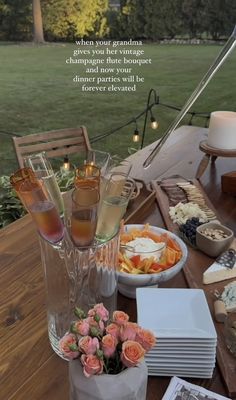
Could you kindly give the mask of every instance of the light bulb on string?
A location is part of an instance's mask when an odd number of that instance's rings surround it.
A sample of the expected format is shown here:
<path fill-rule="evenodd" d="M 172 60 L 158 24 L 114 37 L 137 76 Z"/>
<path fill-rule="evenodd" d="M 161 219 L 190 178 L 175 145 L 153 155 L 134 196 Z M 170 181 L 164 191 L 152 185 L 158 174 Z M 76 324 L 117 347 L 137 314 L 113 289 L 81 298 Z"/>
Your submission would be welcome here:
<path fill-rule="evenodd" d="M 140 137 L 138 127 L 136 118 L 134 121 L 136 126 L 134 131 L 133 138 L 133 142 L 137 143 L 138 141 L 139 143 Z"/>
<path fill-rule="evenodd" d="M 150 109 L 151 119 L 150 117 L 151 125 L 150 123 L 151 128 L 155 130 L 156 129 L 158 128 L 159 124 L 156 120 L 152 113 L 151 107 Z"/>
<path fill-rule="evenodd" d="M 133 136 L 133 142 L 139 142 L 140 138 L 139 132 L 138 129 L 135 129 Z"/>
<path fill-rule="evenodd" d="M 67 155 L 64 157 L 62 169 L 65 171 L 69 171 L 70 169 L 70 165 L 69 158 Z"/>
<path fill-rule="evenodd" d="M 154 117 L 151 117 L 151 128 L 155 130 L 156 129 L 158 128 L 159 124 Z"/>

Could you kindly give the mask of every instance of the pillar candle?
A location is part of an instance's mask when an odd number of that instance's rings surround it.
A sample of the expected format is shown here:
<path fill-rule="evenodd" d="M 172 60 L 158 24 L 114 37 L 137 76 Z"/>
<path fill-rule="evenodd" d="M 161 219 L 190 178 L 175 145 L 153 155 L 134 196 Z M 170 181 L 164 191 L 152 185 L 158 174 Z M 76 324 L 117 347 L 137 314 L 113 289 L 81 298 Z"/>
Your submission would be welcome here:
<path fill-rule="evenodd" d="M 226 150 L 236 150 L 236 112 L 228 111 L 216 111 L 211 113 L 208 138 L 207 142 L 209 146 L 219 149 Z"/>

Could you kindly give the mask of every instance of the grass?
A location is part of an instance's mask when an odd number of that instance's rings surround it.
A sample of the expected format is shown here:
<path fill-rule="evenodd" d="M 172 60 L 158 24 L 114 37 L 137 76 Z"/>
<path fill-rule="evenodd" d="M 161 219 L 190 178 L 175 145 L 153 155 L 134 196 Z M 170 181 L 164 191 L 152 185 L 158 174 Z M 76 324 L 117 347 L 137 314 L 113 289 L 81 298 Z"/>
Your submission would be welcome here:
<path fill-rule="evenodd" d="M 17 166 L 11 137 L 1 132 L 10 132 L 25 135 L 31 133 L 76 126 L 85 125 L 91 138 L 125 122 L 138 114 L 145 108 L 149 89 L 153 87 L 158 91 L 161 102 L 181 107 L 187 99 L 220 50 L 221 46 L 158 45 L 149 43 L 144 46 L 146 58 L 152 58 L 151 66 L 133 67 L 133 74 L 139 74 L 145 78 L 145 82 L 137 87 L 137 92 L 112 92 L 108 93 L 82 92 L 72 79 L 75 74 L 80 75 L 84 67 L 74 64 L 66 64 L 65 59 L 71 56 L 76 46 L 72 44 L 51 44 L 43 46 L 36 46 L 29 44 L 4 44 L 0 45 L 0 104 L 0 175 L 9 174 Z M 210 83 L 198 101 L 193 107 L 193 111 L 204 112 L 209 112 L 222 109 L 227 110 L 235 110 L 235 94 L 233 90 L 236 82 L 235 71 L 236 54 L 234 52 Z M 128 147 L 134 147 L 132 140 L 134 125 L 130 125 L 108 138 L 96 143 L 94 147 L 106 150 L 126 156 Z M 147 128 L 145 145 L 151 142 L 163 133 L 175 116 L 177 112 L 157 106 L 153 111 L 160 124 L 158 132 Z M 199 119 L 192 122 L 196 125 L 204 125 L 205 121 Z M 142 130 L 143 119 L 138 121 L 139 129 Z"/>

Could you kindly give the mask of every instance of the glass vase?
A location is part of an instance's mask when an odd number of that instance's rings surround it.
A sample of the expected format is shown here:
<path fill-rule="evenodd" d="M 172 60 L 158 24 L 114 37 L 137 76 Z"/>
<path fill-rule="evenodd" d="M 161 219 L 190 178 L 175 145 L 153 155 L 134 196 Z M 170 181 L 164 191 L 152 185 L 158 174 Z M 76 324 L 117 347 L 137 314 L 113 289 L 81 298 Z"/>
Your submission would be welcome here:
<path fill-rule="evenodd" d="M 65 236 L 60 246 L 55 246 L 40 237 L 41 256 L 45 280 L 47 303 L 48 334 L 51 345 L 53 349 L 60 357 L 64 358 L 59 348 L 59 341 L 65 333 L 69 331 L 70 325 L 74 318 L 74 311 L 75 307 L 80 307 L 86 312 L 97 303 L 103 303 L 111 314 L 117 307 L 117 273 L 119 242 L 119 233 L 108 241 L 82 248 L 76 247 L 71 240 L 67 232 L 65 232 Z"/>

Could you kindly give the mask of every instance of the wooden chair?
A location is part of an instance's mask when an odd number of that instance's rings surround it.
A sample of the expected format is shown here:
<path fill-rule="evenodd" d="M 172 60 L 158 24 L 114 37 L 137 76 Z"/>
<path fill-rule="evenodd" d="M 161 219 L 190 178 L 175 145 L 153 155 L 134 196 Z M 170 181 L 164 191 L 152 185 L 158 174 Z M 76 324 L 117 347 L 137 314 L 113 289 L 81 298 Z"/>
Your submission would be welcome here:
<path fill-rule="evenodd" d="M 78 128 L 71 128 L 58 130 L 39 133 L 28 135 L 21 137 L 13 137 L 13 141 L 18 162 L 21 169 L 24 165 L 23 158 L 27 155 L 41 152 L 45 151 L 48 158 L 63 157 L 70 154 L 89 150 L 91 148 L 86 128 L 83 126 Z"/>

